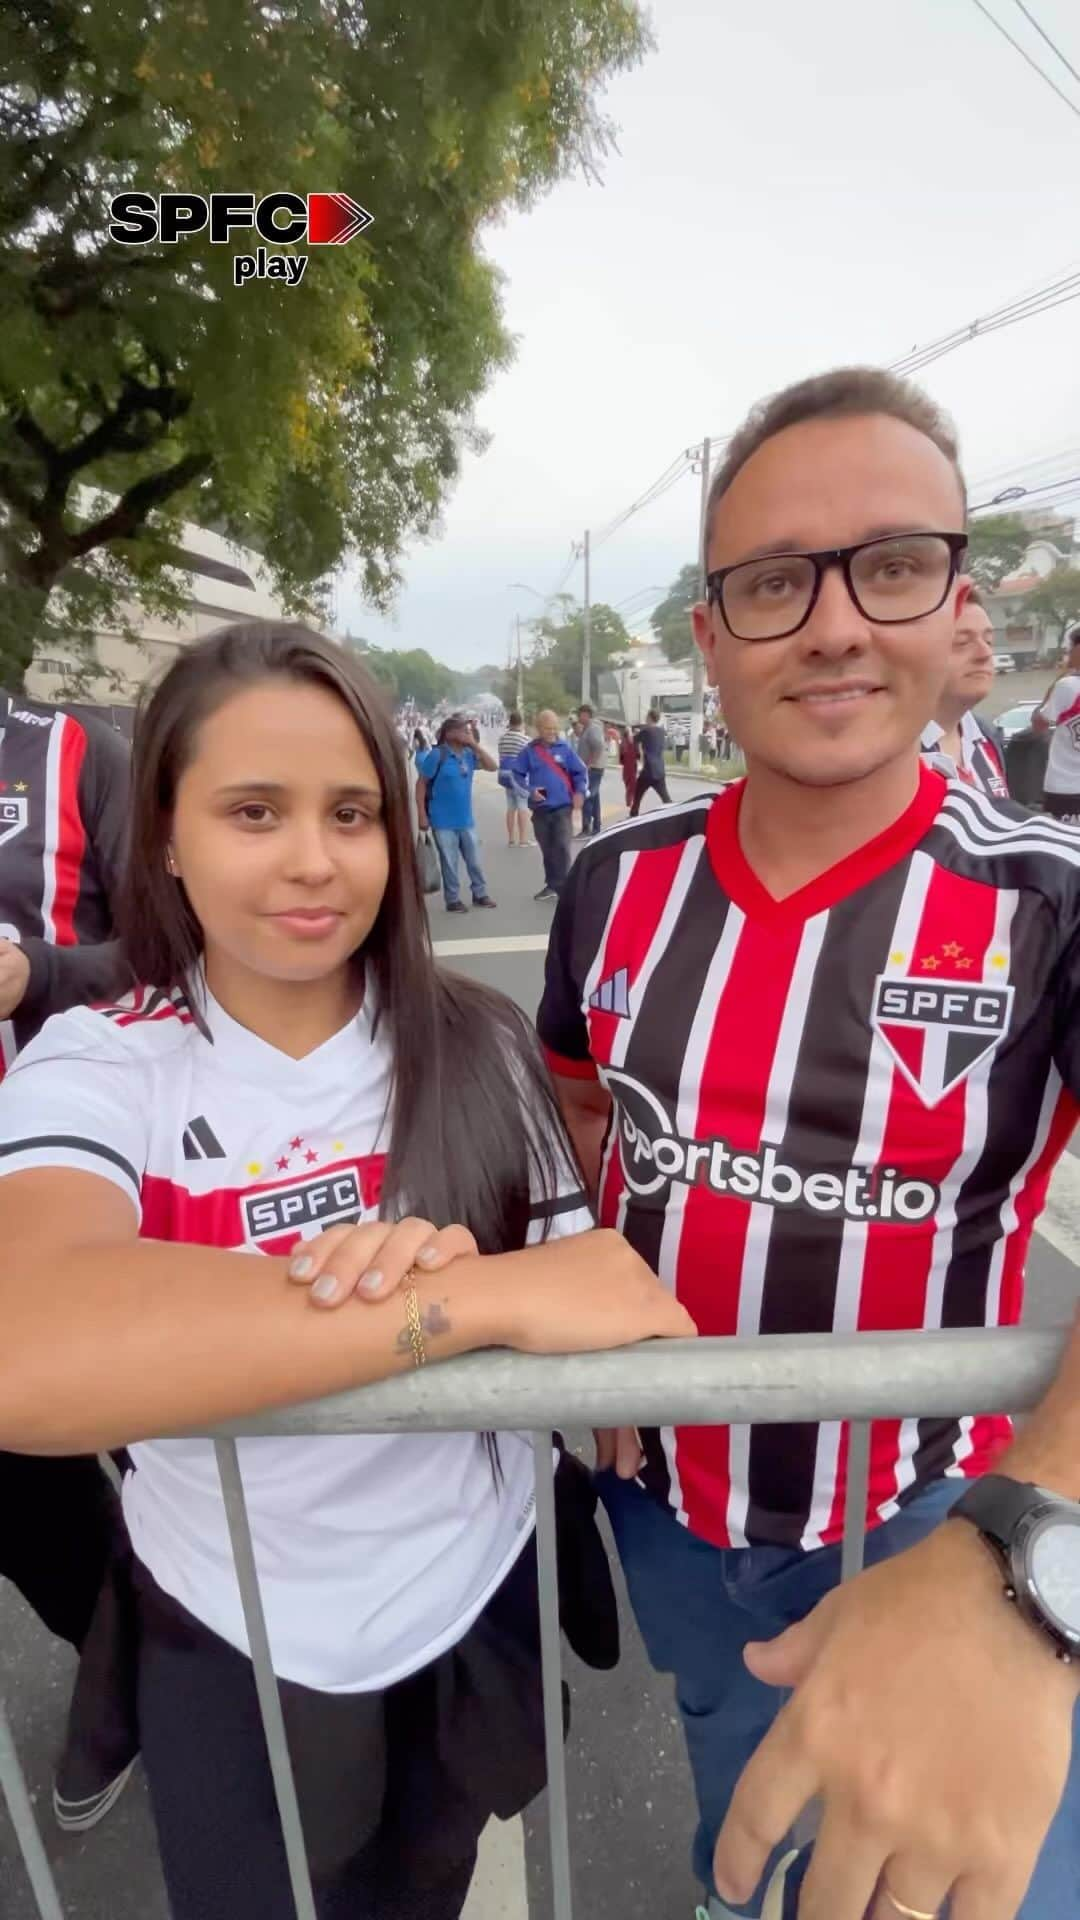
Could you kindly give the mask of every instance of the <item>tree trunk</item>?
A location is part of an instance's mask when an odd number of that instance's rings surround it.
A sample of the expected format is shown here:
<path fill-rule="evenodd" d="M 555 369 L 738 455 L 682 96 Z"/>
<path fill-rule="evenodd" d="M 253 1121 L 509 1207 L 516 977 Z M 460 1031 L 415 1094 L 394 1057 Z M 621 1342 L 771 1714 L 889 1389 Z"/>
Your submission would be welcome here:
<path fill-rule="evenodd" d="M 52 587 L 21 581 L 7 571 L 0 582 L 0 686 L 12 693 L 22 692 L 26 673 L 33 660 L 37 643 L 47 624 L 47 609 Z"/>

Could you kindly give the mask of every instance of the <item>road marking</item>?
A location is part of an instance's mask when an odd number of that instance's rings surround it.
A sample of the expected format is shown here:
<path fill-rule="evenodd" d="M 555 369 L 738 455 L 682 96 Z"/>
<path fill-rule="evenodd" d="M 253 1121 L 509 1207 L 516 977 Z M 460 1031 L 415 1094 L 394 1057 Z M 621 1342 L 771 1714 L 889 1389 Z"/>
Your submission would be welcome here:
<path fill-rule="evenodd" d="M 1080 1264 L 1080 1162 L 1073 1153 L 1066 1152 L 1058 1162 L 1051 1179 L 1046 1207 L 1036 1223 L 1036 1232 L 1058 1251 L 1074 1263 Z"/>
<path fill-rule="evenodd" d="M 434 941 L 433 946 L 436 955 L 442 957 L 506 953 L 545 952 L 549 944 L 549 934 L 543 933 L 531 935 L 481 937 L 469 939 Z"/>
<path fill-rule="evenodd" d="M 461 1920 L 528 1920 L 523 1824 L 520 1817 L 506 1823 L 492 1817 L 480 1838 L 477 1865 Z"/>

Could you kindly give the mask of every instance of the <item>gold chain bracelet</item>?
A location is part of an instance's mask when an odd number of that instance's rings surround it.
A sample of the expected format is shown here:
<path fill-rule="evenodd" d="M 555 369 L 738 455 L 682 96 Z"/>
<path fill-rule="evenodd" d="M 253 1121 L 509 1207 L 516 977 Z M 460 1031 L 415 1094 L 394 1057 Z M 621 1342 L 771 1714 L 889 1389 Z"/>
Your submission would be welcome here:
<path fill-rule="evenodd" d="M 413 1357 L 414 1367 L 419 1368 L 426 1364 L 427 1358 L 424 1345 L 422 1325 L 415 1285 L 409 1284 L 404 1291 L 406 1321 Z"/>

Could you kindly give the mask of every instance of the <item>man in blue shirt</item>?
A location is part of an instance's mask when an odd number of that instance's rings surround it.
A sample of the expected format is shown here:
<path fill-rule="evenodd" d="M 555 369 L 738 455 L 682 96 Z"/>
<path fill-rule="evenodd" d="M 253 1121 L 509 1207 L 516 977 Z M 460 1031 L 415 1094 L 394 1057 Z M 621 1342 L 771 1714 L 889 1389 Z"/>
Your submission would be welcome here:
<path fill-rule="evenodd" d="M 537 737 L 517 755 L 510 768 L 528 787 L 535 834 L 544 860 L 544 886 L 534 897 L 538 900 L 557 899 L 569 871 L 573 812 L 581 812 L 588 787 L 587 769 L 573 748 L 559 737 L 559 719 L 553 711 L 542 711 L 537 718 Z"/>
<path fill-rule="evenodd" d="M 498 763 L 480 744 L 477 734 L 463 715 L 453 714 L 441 725 L 436 746 L 415 756 L 419 777 L 416 794 L 420 830 L 432 829 L 440 857 L 445 905 L 449 912 L 462 913 L 468 910 L 459 895 L 459 853 L 464 859 L 476 907 L 495 908 L 481 866 L 472 805 L 473 778 L 477 765 L 496 772 Z"/>

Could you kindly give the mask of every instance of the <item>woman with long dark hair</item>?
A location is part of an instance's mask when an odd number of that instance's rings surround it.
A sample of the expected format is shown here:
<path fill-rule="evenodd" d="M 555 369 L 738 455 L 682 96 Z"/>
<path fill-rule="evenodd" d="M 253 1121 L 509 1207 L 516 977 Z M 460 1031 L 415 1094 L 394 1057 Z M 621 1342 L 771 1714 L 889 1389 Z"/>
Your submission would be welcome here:
<path fill-rule="evenodd" d="M 576 1166 L 524 1017 L 503 997 L 435 968 L 412 847 L 405 764 L 380 693 L 351 655 L 304 629 L 270 624 L 226 629 L 182 654 L 149 701 L 136 738 L 131 856 L 121 932 L 135 987 L 116 1007 L 74 1010 L 49 1022 L 0 1089 L 0 1287 L 6 1364 L 0 1403 L 0 1445 L 24 1452 L 83 1452 L 134 1442 L 122 1497 L 130 1550 L 114 1594 L 112 1668 L 126 1651 L 174 1920 L 285 1920 L 292 1911 L 213 1448 L 207 1440 L 153 1439 L 348 1387 L 479 1346 L 580 1351 L 693 1328 L 619 1236 L 592 1231 Z M 511 1814 L 542 1784 L 530 1451 L 524 1435 L 418 1434 L 242 1439 L 240 1465 L 322 1920 L 456 1920 L 488 1813 Z"/>

